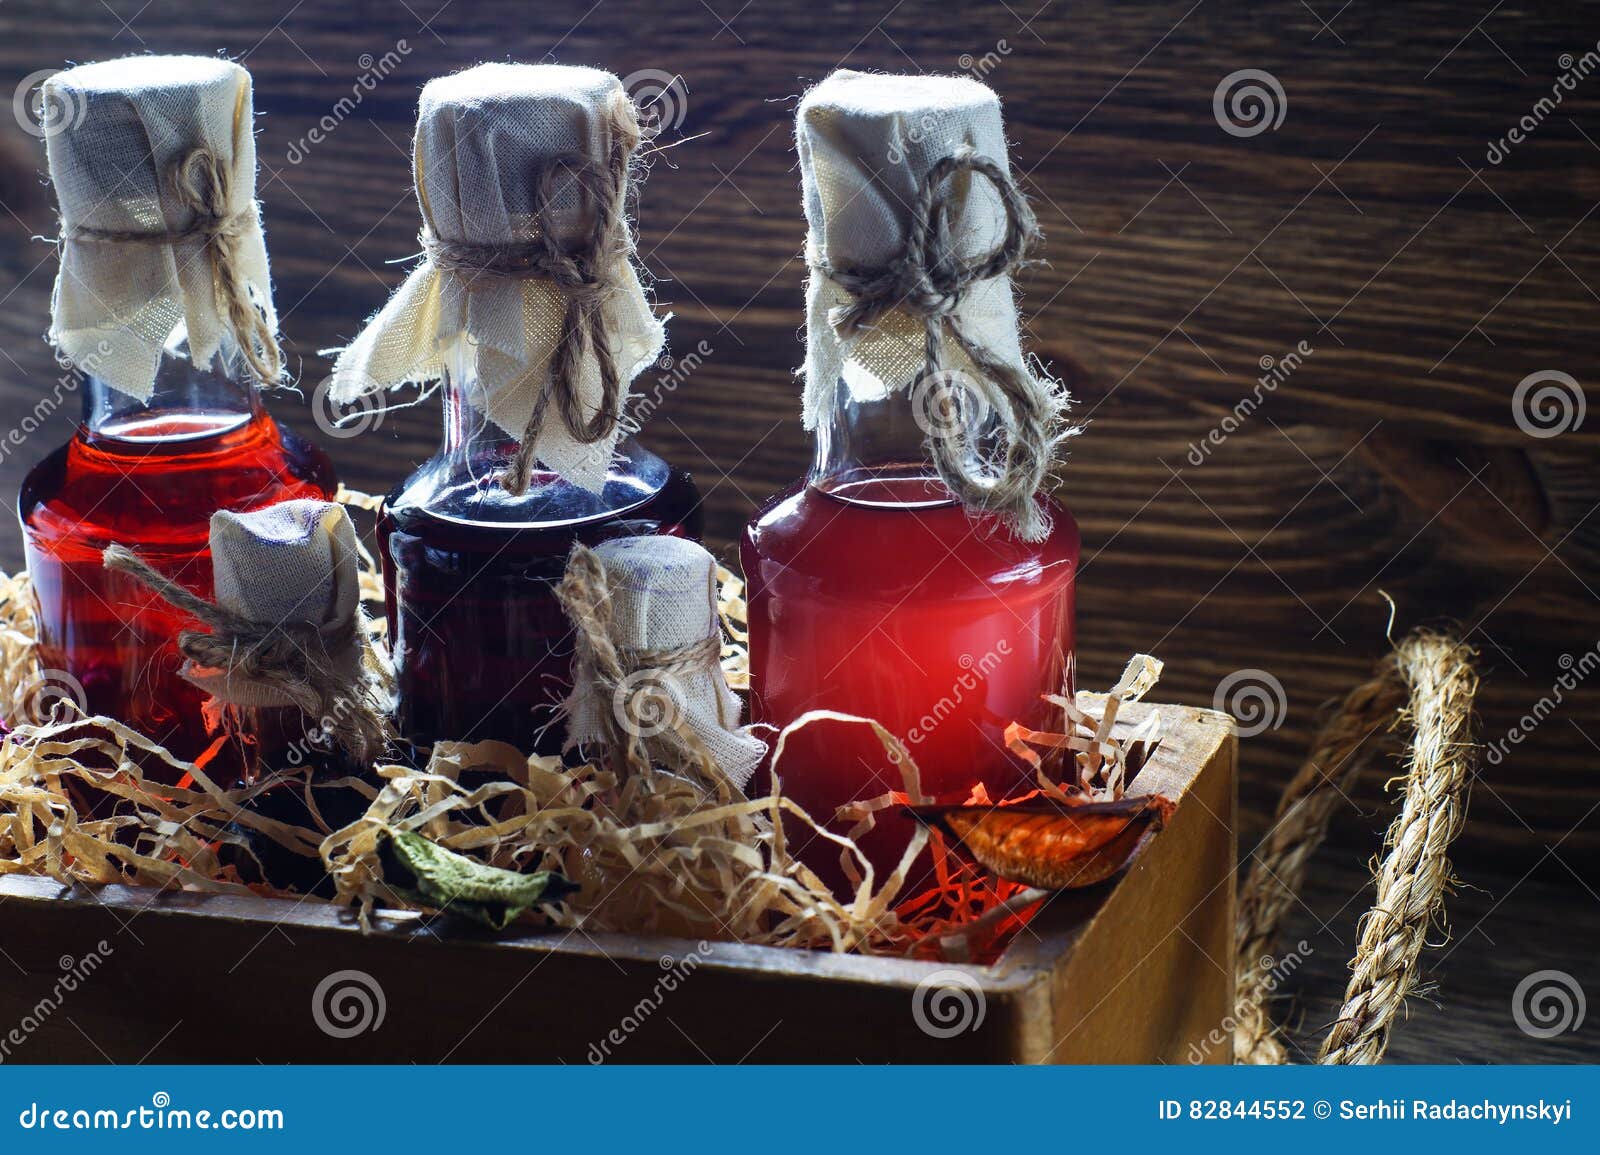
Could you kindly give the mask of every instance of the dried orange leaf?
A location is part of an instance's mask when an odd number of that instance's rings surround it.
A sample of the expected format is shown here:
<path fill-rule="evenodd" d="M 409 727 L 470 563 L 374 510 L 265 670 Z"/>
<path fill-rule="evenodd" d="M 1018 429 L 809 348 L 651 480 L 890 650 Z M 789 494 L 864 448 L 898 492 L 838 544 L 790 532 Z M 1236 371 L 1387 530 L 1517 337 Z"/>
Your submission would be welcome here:
<path fill-rule="evenodd" d="M 1162 828 L 1174 807 L 1164 796 L 1128 796 L 1117 801 L 1066 805 L 1051 802 L 1001 806 L 909 806 L 904 809 L 912 817 L 947 834 L 984 867 L 1002 878 L 1044 889 L 1056 890 L 1086 887 L 1105 880 L 1133 860 L 1147 838 Z"/>

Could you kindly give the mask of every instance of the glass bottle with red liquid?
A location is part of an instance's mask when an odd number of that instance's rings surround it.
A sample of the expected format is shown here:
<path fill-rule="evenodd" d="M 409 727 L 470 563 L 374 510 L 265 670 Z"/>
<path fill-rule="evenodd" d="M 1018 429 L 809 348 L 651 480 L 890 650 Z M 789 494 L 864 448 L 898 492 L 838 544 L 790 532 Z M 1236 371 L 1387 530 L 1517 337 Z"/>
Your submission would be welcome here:
<path fill-rule="evenodd" d="M 1040 695 L 1072 691 L 1078 529 L 1069 511 L 1043 493 L 1033 499 L 1049 528 L 1026 541 L 1002 516 L 963 505 L 943 480 L 931 452 L 933 437 L 950 437 L 969 449 L 976 469 L 995 435 L 993 413 L 971 398 L 928 405 L 940 377 L 918 371 L 922 330 L 902 341 L 891 318 L 854 348 L 819 357 L 816 343 L 835 340 L 828 310 L 849 300 L 813 272 L 808 374 L 825 364 L 839 371 L 831 381 L 808 381 L 807 407 L 815 433 L 814 461 L 805 481 L 771 500 L 746 529 L 740 552 L 747 588 L 753 719 L 781 728 L 814 709 L 872 718 L 901 740 L 919 768 L 922 792 L 940 802 L 960 804 L 979 788 L 994 801 L 1032 789 L 1032 773 L 1003 742 L 1008 723 L 1048 729 L 1053 709 Z M 885 214 L 899 219 L 934 160 L 976 139 L 1005 155 L 997 100 L 975 81 L 837 73 L 805 97 L 799 134 L 814 262 L 878 244 L 860 263 L 881 265 Z M 791 734 L 778 769 L 784 791 L 820 821 L 830 820 L 839 806 L 904 788 L 901 773 L 866 726 L 827 721 Z M 911 835 L 910 821 L 889 811 L 860 842 L 880 881 L 897 864 Z M 847 889 L 836 844 L 814 837 L 796 850 L 835 889 Z M 1000 211 L 998 203 L 977 204 L 973 181 L 954 210 L 959 220 Z M 863 203 L 874 204 L 871 243 L 848 236 L 865 221 L 848 215 Z M 927 881 L 925 856 L 907 893 Z M 815 166 L 823 150 L 832 150 L 825 176 Z M 896 173 L 907 178 L 904 192 L 893 186 Z"/>
<path fill-rule="evenodd" d="M 102 568 L 102 552 L 114 542 L 135 548 L 152 565 L 202 596 L 211 595 L 209 519 L 217 509 L 245 510 L 293 497 L 329 498 L 338 483 L 326 454 L 281 427 L 263 407 L 252 363 L 228 324 L 205 235 L 194 230 L 194 209 L 174 201 L 174 165 L 191 147 L 209 148 L 234 179 L 233 202 L 254 219 L 254 158 L 248 73 L 230 62 L 209 58 L 143 57 L 68 70 L 47 81 L 47 97 L 74 113 L 46 138 L 67 235 L 51 333 L 68 368 L 55 395 L 82 389 L 83 417 L 71 440 L 35 466 L 21 486 L 18 508 L 37 613 L 40 665 L 52 676 L 80 683 L 86 710 L 123 720 L 185 760 L 199 755 L 212 739 L 200 712 L 205 695 L 180 677 L 175 637 L 190 621 L 137 581 Z M 258 227 L 240 229 L 235 269 L 242 270 L 256 301 L 267 300 L 266 261 Z M 208 333 L 204 355 L 192 355 L 193 326 Z M 158 114 L 165 131 L 152 139 L 144 125 Z M 225 104 L 227 122 L 207 112 Z"/>
<path fill-rule="evenodd" d="M 335 396 L 348 401 L 406 382 L 442 381 L 445 434 L 438 452 L 386 497 L 378 520 L 400 736 L 415 744 L 493 738 L 542 755 L 559 753 L 563 736 L 557 710 L 571 689 L 574 634 L 555 595 L 572 545 L 632 534 L 700 535 L 699 497 L 689 476 L 623 435 L 628 384 L 660 352 L 664 335 L 638 280 L 627 214 L 631 157 L 641 138 L 636 113 L 618 78 L 600 70 L 550 65 L 485 64 L 428 83 L 420 97 L 414 171 L 423 218 L 425 259 L 338 361 Z"/>

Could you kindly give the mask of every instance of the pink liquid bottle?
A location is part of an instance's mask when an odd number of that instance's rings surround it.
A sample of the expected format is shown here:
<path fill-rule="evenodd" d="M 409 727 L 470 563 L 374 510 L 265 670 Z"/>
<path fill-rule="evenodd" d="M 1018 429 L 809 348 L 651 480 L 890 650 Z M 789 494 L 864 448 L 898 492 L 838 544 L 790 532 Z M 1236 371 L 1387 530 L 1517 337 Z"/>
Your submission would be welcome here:
<path fill-rule="evenodd" d="M 127 722 L 180 757 L 194 759 L 213 739 L 200 714 L 205 695 L 177 674 L 182 663 L 173 639 L 191 621 L 135 580 L 102 568 L 102 551 L 113 542 L 133 547 L 155 567 L 206 598 L 213 592 L 208 523 L 217 509 L 241 511 L 296 497 L 329 498 L 338 483 L 327 455 L 279 426 L 262 406 L 258 385 L 275 383 L 280 371 L 265 252 L 254 195 L 255 159 L 249 74 L 233 63 L 215 58 L 145 56 L 74 68 L 55 75 L 44 86 L 49 169 L 60 199 L 64 236 L 50 332 L 65 371 L 45 400 L 52 409 L 80 390 L 84 417 L 72 439 L 33 468 L 21 487 L 19 510 L 37 613 L 39 657 L 50 695 L 69 694 L 88 710 Z"/>
<path fill-rule="evenodd" d="M 626 213 L 629 161 L 640 140 L 635 110 L 614 75 L 589 68 L 489 64 L 429 83 L 421 98 L 414 160 L 427 256 L 383 311 L 341 356 L 334 377 L 346 399 L 403 382 L 442 380 L 445 434 L 438 452 L 387 496 L 378 523 L 392 653 L 397 673 L 397 728 L 411 743 L 496 739 L 539 753 L 557 753 L 563 739 L 556 708 L 570 691 L 574 634 L 554 594 L 572 545 L 637 534 L 700 535 L 699 497 L 690 478 L 632 440 L 622 418 L 628 384 L 662 350 L 663 326 L 652 314 L 635 271 Z"/>
<path fill-rule="evenodd" d="M 1072 690 L 1078 531 L 1068 511 L 1040 491 L 1060 434 L 1061 391 L 1022 359 L 1008 273 L 1035 235 L 1031 215 L 1010 182 L 998 99 L 972 80 L 837 72 L 807 94 L 798 112 L 798 138 L 810 237 L 806 418 L 815 435 L 815 456 L 806 480 L 772 500 L 747 527 L 741 554 L 748 590 L 753 716 L 780 728 L 817 709 L 874 718 L 900 739 L 919 767 L 922 791 L 942 802 L 962 803 L 979 787 L 996 800 L 1031 789 L 1031 774 L 1003 743 L 1009 722 L 1045 729 L 1053 710 L 1039 695 Z M 841 805 L 902 789 L 901 774 L 866 727 L 824 721 L 795 733 L 778 767 L 784 790 L 821 821 Z M 909 822 L 890 813 L 861 841 L 879 879 L 897 863 L 910 835 Z M 837 846 L 814 837 L 798 854 L 837 888 L 844 885 Z"/>

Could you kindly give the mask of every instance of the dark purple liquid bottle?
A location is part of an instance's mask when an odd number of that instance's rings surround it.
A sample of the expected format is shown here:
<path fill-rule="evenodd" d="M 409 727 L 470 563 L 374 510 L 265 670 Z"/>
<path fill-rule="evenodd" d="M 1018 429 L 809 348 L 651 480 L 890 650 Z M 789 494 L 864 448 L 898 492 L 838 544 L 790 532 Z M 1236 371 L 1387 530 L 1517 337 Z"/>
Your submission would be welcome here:
<path fill-rule="evenodd" d="M 378 524 L 391 645 L 397 673 L 397 724 L 401 735 L 418 746 L 442 740 L 503 740 L 527 752 L 558 753 L 563 737 L 555 712 L 570 690 L 574 634 L 554 593 L 572 545 L 637 534 L 670 534 L 698 539 L 702 525 L 699 495 L 690 476 L 633 443 L 622 442 L 602 493 L 587 492 L 549 473 L 537 474 L 527 494 L 515 499 L 493 481 L 495 461 L 509 458 L 515 444 L 505 440 L 485 454 L 440 454 L 386 500 Z"/>

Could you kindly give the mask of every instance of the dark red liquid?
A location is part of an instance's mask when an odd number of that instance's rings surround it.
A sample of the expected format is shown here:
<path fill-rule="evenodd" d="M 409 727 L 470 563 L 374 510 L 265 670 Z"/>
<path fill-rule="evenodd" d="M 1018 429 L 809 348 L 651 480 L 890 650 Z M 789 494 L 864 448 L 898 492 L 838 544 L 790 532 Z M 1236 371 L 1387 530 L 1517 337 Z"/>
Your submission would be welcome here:
<path fill-rule="evenodd" d="M 331 731 L 344 719 L 336 712 L 324 718 L 311 717 L 295 707 L 232 707 L 223 724 L 229 738 L 220 756 L 223 765 L 207 765 L 214 775 L 237 764 L 244 775 L 232 783 L 232 790 L 242 812 L 325 835 L 356 821 L 369 809 L 367 796 L 343 780 L 370 778 L 369 767 L 357 761 L 336 745 Z M 246 846 L 226 841 L 218 848 L 223 862 L 235 867 L 243 881 L 332 899 L 335 887 L 314 847 L 289 848 L 236 816 L 228 830 Z"/>
<path fill-rule="evenodd" d="M 346 777 L 362 778 L 366 770 L 335 754 L 323 754 L 307 759 L 311 766 L 297 769 L 278 761 L 284 772 L 257 784 L 245 805 L 257 816 L 323 834 L 331 833 L 359 819 L 369 808 L 368 798 L 356 788 L 339 784 Z M 246 884 L 267 883 L 279 890 L 291 890 L 332 899 L 336 890 L 319 856 L 298 853 L 237 820 L 230 829 L 248 845 L 248 853 L 229 843 L 222 848 L 223 860 L 235 866 Z M 235 783 L 235 791 L 245 791 L 246 783 Z"/>
<path fill-rule="evenodd" d="M 205 695 L 180 677 L 176 634 L 192 622 L 132 578 L 103 569 L 101 552 L 113 542 L 129 546 L 157 569 L 205 597 L 213 595 L 208 520 L 217 509 L 244 511 L 292 498 L 330 498 L 337 484 L 331 463 L 323 451 L 292 436 L 266 414 L 151 413 L 118 426 L 115 437 L 83 431 L 29 472 L 18 499 L 28 568 L 37 601 L 40 663 L 46 670 L 65 670 L 82 684 L 88 710 L 123 720 L 185 760 L 198 756 L 210 741 L 199 711 Z"/>
<path fill-rule="evenodd" d="M 501 740 L 529 752 L 558 753 L 564 737 L 555 708 L 570 693 L 573 632 L 554 593 L 574 541 L 590 545 L 623 535 L 668 534 L 699 539 L 703 520 L 698 493 L 688 472 L 673 469 L 662 487 L 638 503 L 611 515 L 545 527 L 517 528 L 437 517 L 420 509 L 382 509 L 378 526 L 390 634 L 397 675 L 397 723 L 402 736 L 422 746 L 442 740 Z"/>
<path fill-rule="evenodd" d="M 1030 788 L 1029 769 L 1004 748 L 1003 731 L 1013 720 L 1038 729 L 1052 721 L 1052 707 L 1039 699 L 1070 684 L 1074 643 L 1074 583 L 1079 554 L 1079 533 L 1069 512 L 1052 504 L 1054 530 L 1042 544 L 1022 543 L 990 521 L 974 519 L 926 480 L 888 478 L 859 483 L 829 494 L 804 485 L 776 497 L 747 529 L 741 553 L 747 584 L 754 719 L 781 727 L 812 710 L 827 709 L 876 719 L 903 742 L 920 770 L 922 789 L 942 801 L 961 803 L 980 782 L 996 800 Z M 792 736 L 778 768 L 784 790 L 819 820 L 831 818 L 839 805 L 902 789 L 902 776 L 868 728 L 826 721 Z M 896 864 L 910 835 L 907 820 L 890 815 L 862 843 L 880 878 Z M 798 853 L 836 887 L 843 882 L 836 846 L 817 838 Z"/>

